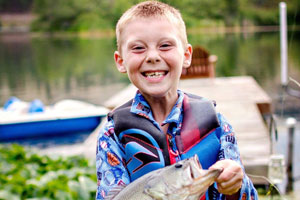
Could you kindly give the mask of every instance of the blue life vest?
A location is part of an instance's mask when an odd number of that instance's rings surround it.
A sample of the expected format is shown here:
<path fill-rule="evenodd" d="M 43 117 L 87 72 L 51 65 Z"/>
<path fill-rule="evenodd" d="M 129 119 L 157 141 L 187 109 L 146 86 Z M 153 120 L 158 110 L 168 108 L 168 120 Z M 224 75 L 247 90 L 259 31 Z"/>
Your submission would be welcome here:
<path fill-rule="evenodd" d="M 109 113 L 109 117 L 113 118 L 115 124 L 114 131 L 120 142 L 123 146 L 125 153 L 125 163 L 132 181 L 149 172 L 166 166 L 172 164 L 171 159 L 170 146 L 166 134 L 160 131 L 151 121 L 146 118 L 130 112 L 132 100 L 128 102 Z M 181 131 L 175 135 L 176 143 L 181 159 L 192 157 L 196 153 L 203 168 L 206 169 L 217 161 L 220 147 L 220 137 L 221 129 L 217 117 L 213 103 L 198 96 L 189 94 L 185 94 L 183 101 L 183 122 Z"/>

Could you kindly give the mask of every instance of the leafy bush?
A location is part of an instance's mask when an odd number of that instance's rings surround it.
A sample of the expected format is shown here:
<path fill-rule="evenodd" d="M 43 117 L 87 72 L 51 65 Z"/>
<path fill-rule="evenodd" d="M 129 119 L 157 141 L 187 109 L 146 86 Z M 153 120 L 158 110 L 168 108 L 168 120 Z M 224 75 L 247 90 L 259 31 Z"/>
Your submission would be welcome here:
<path fill-rule="evenodd" d="M 54 5 L 52 1 L 46 0 L 33 0 L 33 11 L 38 16 L 36 21 L 32 25 L 32 30 L 37 31 L 86 31 L 100 29 L 114 28 L 114 27 L 122 13 L 133 5 L 144 0 L 68 0 L 56 0 Z M 235 26 L 242 25 L 243 21 L 247 21 L 257 25 L 278 25 L 278 4 L 281 0 L 255 0 L 251 1 L 243 0 L 226 0 L 222 1 L 218 0 L 159 0 L 171 5 L 180 10 L 188 27 L 193 28 L 204 25 L 213 26 L 214 24 L 226 26 Z M 298 24 L 299 14 L 299 0 L 291 0 L 287 2 L 287 12 L 290 24 Z"/>
<path fill-rule="evenodd" d="M 18 200 L 19 199 L 84 199 L 94 199 L 97 185 L 96 181 L 95 164 L 85 158 L 80 156 L 65 157 L 57 156 L 55 159 L 45 155 L 40 155 L 30 149 L 14 144 L 15 145 L 0 145 L 0 199 Z"/>
<path fill-rule="evenodd" d="M 100 16 L 96 13 L 84 13 L 86 14 L 79 15 L 72 26 L 71 30 L 72 29 L 76 31 L 94 30 L 101 29 L 112 29 L 113 27 L 111 23 L 107 20 Z"/>

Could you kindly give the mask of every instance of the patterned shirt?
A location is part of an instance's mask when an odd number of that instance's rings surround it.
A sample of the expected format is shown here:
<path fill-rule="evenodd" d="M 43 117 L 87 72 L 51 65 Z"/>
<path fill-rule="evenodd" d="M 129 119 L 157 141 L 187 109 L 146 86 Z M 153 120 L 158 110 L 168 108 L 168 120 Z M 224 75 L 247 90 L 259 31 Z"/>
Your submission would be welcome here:
<path fill-rule="evenodd" d="M 120 143 L 114 132 L 114 120 L 108 117 L 108 120 L 100 131 L 97 143 L 96 162 L 98 186 L 97 188 L 96 199 L 103 199 L 114 186 L 122 185 L 126 185 L 130 183 L 130 178 L 125 165 L 125 157 L 122 145 Z M 218 156 L 219 160 L 226 159 L 230 159 L 239 163 L 242 167 L 244 169 L 240 159 L 239 151 L 234 133 L 231 126 L 219 112 L 217 115 L 222 130 L 222 134 L 220 140 L 221 147 Z M 177 149 L 175 141 L 175 134 L 181 131 L 183 115 L 183 106 L 182 106 L 184 95 L 182 91 L 178 90 L 178 98 L 169 115 L 161 125 L 169 124 L 167 133 L 170 143 L 170 147 L 177 153 Z M 135 97 L 134 97 L 130 112 L 144 117 L 151 121 L 159 130 L 160 128 L 158 123 L 154 118 L 149 105 L 138 90 Z M 243 183 L 240 192 L 240 199 L 258 199 L 256 191 L 250 179 L 245 175 L 243 179 Z M 207 198 L 212 199 L 223 199 L 222 195 L 219 194 L 215 188 Z M 181 160 L 180 155 L 177 155 L 176 160 Z"/>

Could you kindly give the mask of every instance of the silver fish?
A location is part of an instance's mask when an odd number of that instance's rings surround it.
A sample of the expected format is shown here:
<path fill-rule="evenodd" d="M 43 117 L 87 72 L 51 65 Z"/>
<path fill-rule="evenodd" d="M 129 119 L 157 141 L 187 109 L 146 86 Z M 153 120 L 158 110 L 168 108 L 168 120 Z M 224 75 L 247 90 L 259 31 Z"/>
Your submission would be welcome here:
<path fill-rule="evenodd" d="M 203 170 L 199 162 L 197 155 L 194 156 L 194 157 L 180 161 L 174 164 L 151 172 L 137 179 L 125 187 L 126 186 L 119 186 L 112 189 L 108 194 L 105 200 L 171 200 L 198 200 L 203 195 L 204 195 L 209 186 L 214 183 L 216 179 L 224 169 L 219 169 Z"/>

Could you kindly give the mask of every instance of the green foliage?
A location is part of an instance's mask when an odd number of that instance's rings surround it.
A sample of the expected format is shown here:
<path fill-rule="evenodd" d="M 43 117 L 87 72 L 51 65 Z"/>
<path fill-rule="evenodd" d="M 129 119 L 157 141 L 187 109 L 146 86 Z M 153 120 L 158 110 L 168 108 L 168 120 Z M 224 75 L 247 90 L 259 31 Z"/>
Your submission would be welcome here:
<path fill-rule="evenodd" d="M 95 12 L 96 6 L 96 2 L 91 0 L 73 0 L 69 1 L 61 0 L 56 0 L 54 4 L 52 0 L 35 0 L 33 6 L 34 12 L 40 16 L 37 20 L 33 25 L 33 30 L 53 31 L 62 30 L 66 30 L 70 29 L 75 21 L 76 21 L 77 17 L 83 14 L 91 12 Z"/>
<path fill-rule="evenodd" d="M 76 156 L 64 158 L 62 157 L 52 158 L 45 155 L 40 155 L 30 150 L 18 145 L 0 145 L 0 199 L 8 199 L 12 200 L 16 199 L 37 199 L 41 198 L 46 199 L 94 199 L 97 185 L 94 164 L 82 157 Z"/>
<path fill-rule="evenodd" d="M 34 0 L 33 6 L 35 12 L 39 17 L 32 27 L 33 30 L 52 31 L 70 30 L 75 31 L 81 31 L 113 28 L 124 11 L 142 0 L 67 0 L 56 0 L 54 4 L 51 0 Z M 169 4 L 180 10 L 188 27 L 196 27 L 204 24 L 208 21 L 213 24 L 222 24 L 228 26 L 234 26 L 241 25 L 245 20 L 253 24 L 262 25 L 278 25 L 278 5 L 281 0 L 268 1 L 270 0 L 255 0 L 251 1 L 243 0 L 200 0 L 160 0 Z M 292 23 L 296 23 L 299 16 L 298 11 L 300 7 L 300 0 L 292 0 L 287 2 L 288 8 L 288 16 Z"/>
<path fill-rule="evenodd" d="M 245 0 L 241 0 L 240 7 L 240 15 L 242 20 L 246 20 L 244 19 L 251 20 L 254 24 L 261 25 L 278 25 L 279 23 L 279 10 L 278 6 L 279 2 L 278 0 L 270 2 L 264 1 L 254 1 L 250 4 Z"/>
<path fill-rule="evenodd" d="M 78 16 L 74 22 L 71 28 L 71 30 L 77 31 L 94 30 L 101 28 L 103 29 L 107 29 L 112 28 L 110 23 L 111 22 L 103 18 L 96 13 L 92 13 L 92 12 L 90 13 L 85 13 L 81 15 Z"/>

